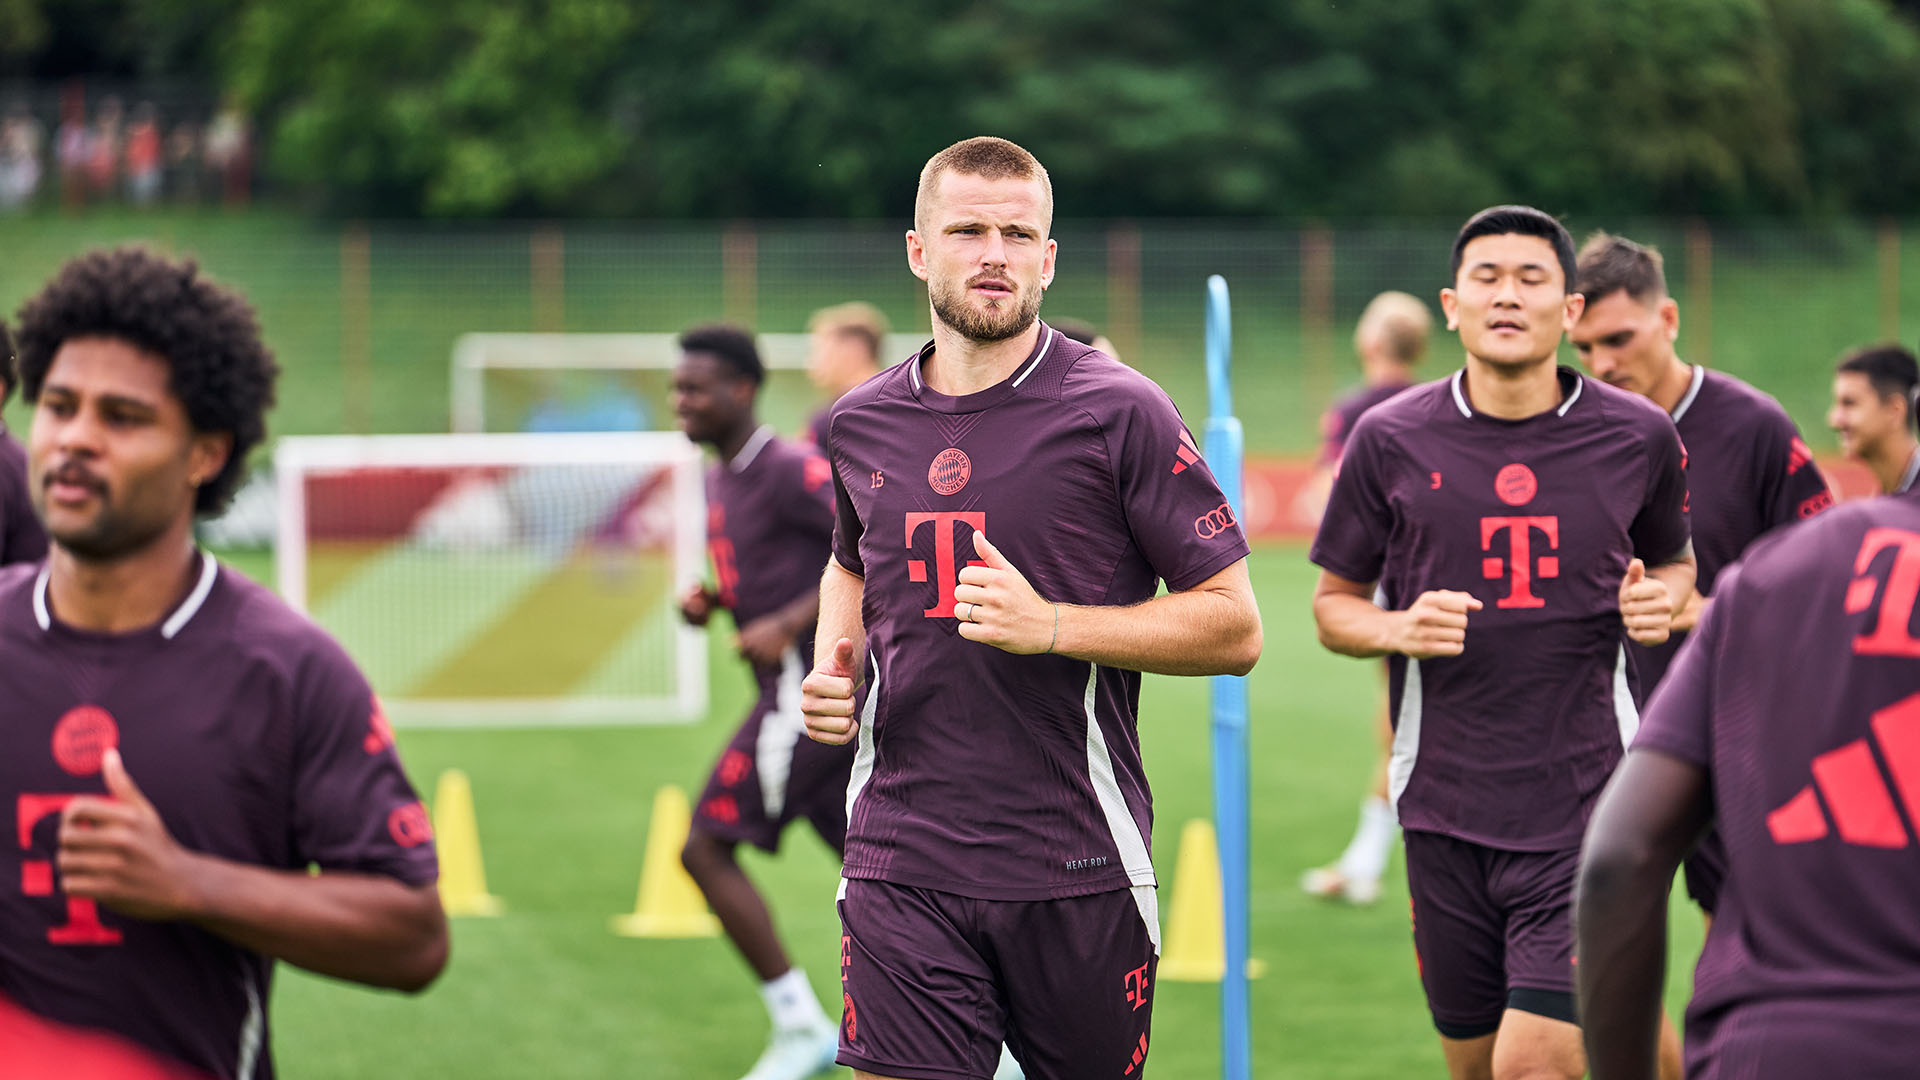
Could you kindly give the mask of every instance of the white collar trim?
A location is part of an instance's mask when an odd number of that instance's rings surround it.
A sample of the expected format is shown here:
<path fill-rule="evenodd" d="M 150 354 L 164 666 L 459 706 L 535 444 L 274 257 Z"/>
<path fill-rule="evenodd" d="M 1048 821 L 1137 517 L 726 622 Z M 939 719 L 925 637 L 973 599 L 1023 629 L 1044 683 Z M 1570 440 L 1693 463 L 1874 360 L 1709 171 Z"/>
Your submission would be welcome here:
<path fill-rule="evenodd" d="M 218 562 L 210 553 L 201 552 L 202 569 L 195 587 L 186 598 L 160 626 L 163 639 L 172 640 L 201 609 L 210 593 L 218 574 Z M 43 631 L 51 630 L 52 622 L 47 601 L 49 566 L 43 566 L 36 581 L 33 596 L 33 605 L 36 622 Z"/>
<path fill-rule="evenodd" d="M 1453 400 L 1463 417 L 1473 419 L 1474 413 L 1464 394 L 1464 383 L 1465 367 L 1455 372 L 1450 383 Z M 1564 417 L 1583 393 L 1585 378 L 1576 375 L 1574 388 L 1564 401 L 1555 409 L 1556 415 Z M 1555 373 L 1556 381 L 1559 376 L 1559 369 L 1556 364 Z"/>
<path fill-rule="evenodd" d="M 1675 407 L 1671 414 L 1672 419 L 1676 424 L 1682 419 L 1696 399 L 1703 385 L 1706 372 L 1704 366 L 1695 364 L 1693 368 L 1692 379 L 1688 390 Z"/>
<path fill-rule="evenodd" d="M 1910 455 L 1908 464 L 1897 489 L 1895 493 L 1906 493 L 1920 476 L 1920 448 L 1916 448 Z"/>
<path fill-rule="evenodd" d="M 729 468 L 736 474 L 744 472 L 757 458 L 759 454 L 775 435 L 772 425 L 763 424 L 753 434 L 729 463 Z"/>

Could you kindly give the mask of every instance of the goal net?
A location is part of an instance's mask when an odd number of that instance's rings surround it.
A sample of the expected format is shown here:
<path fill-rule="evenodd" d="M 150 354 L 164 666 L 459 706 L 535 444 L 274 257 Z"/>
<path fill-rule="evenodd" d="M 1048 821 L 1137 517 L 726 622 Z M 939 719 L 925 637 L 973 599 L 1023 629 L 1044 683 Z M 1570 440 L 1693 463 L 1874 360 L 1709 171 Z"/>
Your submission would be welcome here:
<path fill-rule="evenodd" d="M 394 723 L 417 726 L 524 726 L 689 722 L 705 715 L 708 692 L 705 635 L 683 625 L 676 610 L 678 593 L 704 575 L 705 507 L 700 453 L 679 433 L 291 437 L 280 440 L 274 459 L 278 494 L 277 571 L 281 595 L 336 636 L 366 673 Z"/>
<path fill-rule="evenodd" d="M 453 432 L 670 429 L 674 427 L 668 399 L 672 371 L 680 359 L 677 333 L 468 333 L 457 340 L 450 367 L 451 425 Z M 811 337 L 804 333 L 762 333 L 755 338 L 770 379 L 761 399 L 763 417 L 784 432 L 799 432 L 812 411 L 826 404 L 804 377 Z M 925 344 L 925 334 L 897 333 L 886 335 L 881 358 L 883 366 L 908 356 Z"/>

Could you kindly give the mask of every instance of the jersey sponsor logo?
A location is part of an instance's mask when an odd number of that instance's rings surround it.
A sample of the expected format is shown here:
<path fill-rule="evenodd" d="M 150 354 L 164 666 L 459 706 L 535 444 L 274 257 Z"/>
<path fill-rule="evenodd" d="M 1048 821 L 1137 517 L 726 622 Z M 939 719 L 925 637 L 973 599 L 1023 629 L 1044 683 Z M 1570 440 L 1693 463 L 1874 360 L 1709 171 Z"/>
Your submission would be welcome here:
<path fill-rule="evenodd" d="M 363 749 L 368 755 L 376 754 L 395 744 L 395 737 L 392 727 L 377 696 L 372 697 L 369 720 L 369 730 L 363 741 Z"/>
<path fill-rule="evenodd" d="M 1150 962 L 1127 972 L 1124 977 L 1125 1000 L 1135 1012 L 1148 1004 L 1149 975 Z"/>
<path fill-rule="evenodd" d="M 1183 429 L 1179 434 L 1179 443 L 1174 449 L 1175 458 L 1170 472 L 1176 476 L 1200 461 L 1200 454 L 1189 433 Z"/>
<path fill-rule="evenodd" d="M 1230 505 L 1223 502 L 1220 506 L 1196 519 L 1194 523 L 1195 532 L 1202 539 L 1212 539 L 1228 531 L 1235 526 L 1237 522 Z"/>
<path fill-rule="evenodd" d="M 1537 529 L 1545 536 L 1549 550 L 1557 550 L 1559 537 L 1558 516 L 1512 516 L 1508 517 L 1488 517 L 1480 519 L 1480 542 L 1483 551 L 1492 551 L 1494 538 L 1503 532 L 1508 533 L 1508 554 L 1504 560 L 1498 556 L 1484 557 L 1482 565 L 1483 577 L 1492 581 L 1506 576 L 1510 583 L 1509 594 L 1496 600 L 1496 607 L 1504 609 L 1527 609 L 1545 607 L 1546 601 L 1531 592 L 1534 579 L 1550 579 L 1558 576 L 1558 558 L 1551 555 L 1534 556 L 1532 550 L 1532 533 Z"/>
<path fill-rule="evenodd" d="M 420 802 L 416 801 L 394 808 L 386 819 L 389 833 L 395 842 L 403 848 L 414 848 L 431 841 L 433 837 L 431 823 L 426 810 Z"/>
<path fill-rule="evenodd" d="M 812 492 L 818 491 L 832 477 L 832 468 L 825 458 L 817 454 L 811 454 L 806 457 L 803 468 L 803 483 L 807 491 Z"/>
<path fill-rule="evenodd" d="M 938 454 L 931 463 L 928 474 L 929 485 L 937 493 L 944 496 L 956 494 L 966 486 L 971 474 L 971 462 L 965 452 L 956 447 L 949 447 Z"/>
<path fill-rule="evenodd" d="M 1817 841 L 1830 835 L 1821 805 L 1823 800 L 1843 844 L 1884 849 L 1899 849 L 1908 846 L 1909 838 L 1869 743 L 1875 742 L 1910 820 L 1920 820 L 1920 694 L 1914 694 L 1872 715 L 1872 734 L 1815 757 L 1810 766 L 1814 781 L 1766 816 L 1768 829 L 1776 844 L 1789 845 Z"/>
<path fill-rule="evenodd" d="M 1881 527 L 1868 530 L 1855 557 L 1854 577 L 1844 597 L 1844 612 L 1853 616 L 1876 608 L 1876 617 L 1870 630 L 1853 638 L 1852 652 L 1862 656 L 1920 657 L 1920 640 L 1912 636 L 1911 625 L 1917 596 L 1920 596 L 1920 534 L 1893 528 Z M 1881 553 L 1891 549 L 1894 555 L 1882 576 L 1870 572 Z"/>
<path fill-rule="evenodd" d="M 66 922 L 49 928 L 46 935 L 47 942 L 56 945 L 115 945 L 123 941 L 120 931 L 103 925 L 95 900 L 68 896 L 66 900 Z M 44 819 L 58 816 L 76 795 L 72 793 L 21 793 L 16 800 L 17 841 L 21 852 L 32 852 L 35 827 Z M 55 892 L 53 860 L 22 857 L 20 861 L 22 893 L 30 897 L 51 897 Z"/>
<path fill-rule="evenodd" d="M 1497 472 L 1494 483 L 1495 492 L 1502 502 L 1510 506 L 1523 506 L 1536 496 L 1538 489 L 1537 477 L 1529 467 L 1520 463 L 1512 463 L 1503 467 Z"/>
<path fill-rule="evenodd" d="M 730 539 L 720 535 L 709 540 L 708 551 L 716 573 L 720 606 L 733 609 L 737 600 L 736 592 L 739 580 L 739 574 L 734 545 Z"/>
<path fill-rule="evenodd" d="M 82 705 L 69 710 L 58 719 L 52 735 L 52 754 L 56 763 L 68 774 L 79 777 L 100 773 L 104 751 L 118 746 L 117 724 L 110 713 L 100 706 Z"/>
<path fill-rule="evenodd" d="M 1814 495 L 1802 501 L 1797 508 L 1797 516 L 1802 519 L 1811 518 L 1835 506 L 1835 500 L 1830 490 L 1824 489 Z"/>
<path fill-rule="evenodd" d="M 923 616 L 931 618 L 954 618 L 958 568 L 955 564 L 955 554 L 958 549 L 957 536 L 961 525 L 967 525 L 977 532 L 985 532 L 985 512 L 913 512 L 905 515 L 905 546 L 912 551 L 916 532 L 922 525 L 933 524 L 935 577 L 938 591 L 935 606 L 923 610 Z M 926 560 L 908 559 L 907 564 L 909 580 L 919 584 L 929 580 Z M 983 561 L 970 559 L 965 563 L 969 566 L 985 566 Z"/>

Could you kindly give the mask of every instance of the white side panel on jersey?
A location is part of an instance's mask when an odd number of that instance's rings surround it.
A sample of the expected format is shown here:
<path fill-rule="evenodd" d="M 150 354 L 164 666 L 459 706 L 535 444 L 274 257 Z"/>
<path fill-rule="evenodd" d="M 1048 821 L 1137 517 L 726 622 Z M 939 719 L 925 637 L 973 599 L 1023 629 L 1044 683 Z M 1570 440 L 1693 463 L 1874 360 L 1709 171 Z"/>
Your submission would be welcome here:
<path fill-rule="evenodd" d="M 1161 956 L 1161 932 L 1157 898 L 1157 887 L 1150 885 L 1134 885 L 1130 890 L 1148 932 L 1155 956 Z"/>
<path fill-rule="evenodd" d="M 1090 665 L 1089 679 L 1085 693 L 1084 704 L 1087 727 L 1087 753 L 1090 779 L 1130 884 L 1136 886 L 1151 886 L 1156 883 L 1147 845 L 1118 785 L 1107 743 L 1096 715 L 1098 665 Z"/>
<path fill-rule="evenodd" d="M 1401 700 L 1389 760 L 1389 799 L 1397 817 L 1399 800 L 1410 780 L 1417 759 L 1421 730 L 1422 693 L 1419 661 L 1408 657 Z"/>
<path fill-rule="evenodd" d="M 874 720 L 880 695 L 882 675 L 877 655 L 869 654 L 874 668 L 874 679 L 868 689 L 867 700 L 861 712 L 856 753 L 849 780 L 846 807 L 847 820 L 850 827 L 854 817 L 854 808 L 859 796 L 871 778 L 875 762 Z M 836 902 L 846 899 L 847 880 L 843 875 L 837 887 Z"/>
<path fill-rule="evenodd" d="M 777 678 L 774 710 L 762 717 L 756 740 L 755 760 L 764 811 L 769 818 L 777 820 L 783 810 L 798 739 L 806 738 L 804 719 L 800 706 L 802 677 L 798 648 L 791 646 L 782 655 L 781 669 Z"/>
<path fill-rule="evenodd" d="M 1632 696 L 1626 670 L 1627 660 L 1626 647 L 1624 642 L 1619 648 L 1612 684 L 1614 710 L 1620 733 L 1623 748 L 1630 747 L 1639 726 L 1640 718 Z"/>
<path fill-rule="evenodd" d="M 242 1022 L 235 1074 L 238 1080 L 252 1080 L 263 1045 L 265 1028 L 263 1005 L 253 970 L 242 963 L 242 979 L 248 1004 L 248 1010 Z"/>

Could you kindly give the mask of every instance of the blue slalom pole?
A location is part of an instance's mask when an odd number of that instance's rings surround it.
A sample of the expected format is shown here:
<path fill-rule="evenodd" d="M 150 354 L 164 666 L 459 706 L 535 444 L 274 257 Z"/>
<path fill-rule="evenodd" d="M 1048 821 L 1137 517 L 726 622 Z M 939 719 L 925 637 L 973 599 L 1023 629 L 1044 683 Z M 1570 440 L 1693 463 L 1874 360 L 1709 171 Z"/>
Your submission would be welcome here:
<path fill-rule="evenodd" d="M 1246 965 L 1249 954 L 1249 791 L 1247 691 L 1244 676 L 1216 676 L 1211 679 L 1211 695 L 1214 804 L 1222 880 L 1225 968 L 1222 984 L 1222 1059 L 1224 1080 L 1250 1080 L 1250 1016 Z M 1205 430 L 1205 457 L 1237 520 L 1243 517 L 1242 471 L 1243 431 L 1233 411 L 1230 379 L 1231 357 L 1230 295 L 1225 278 L 1215 274 L 1208 279 L 1205 336 L 1210 408 Z"/>

